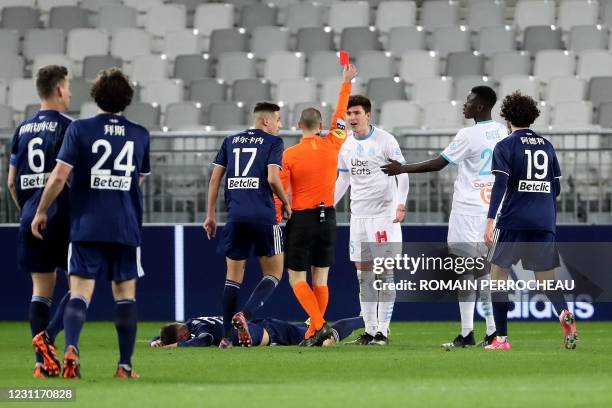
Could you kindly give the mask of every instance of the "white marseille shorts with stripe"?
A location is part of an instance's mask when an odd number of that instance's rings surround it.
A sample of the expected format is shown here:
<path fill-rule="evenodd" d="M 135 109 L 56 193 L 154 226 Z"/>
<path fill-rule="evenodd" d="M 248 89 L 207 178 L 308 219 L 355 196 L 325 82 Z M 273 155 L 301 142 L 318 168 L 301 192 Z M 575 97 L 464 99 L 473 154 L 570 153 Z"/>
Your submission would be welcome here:
<path fill-rule="evenodd" d="M 88 279 L 95 279 L 101 275 L 106 276 L 108 280 L 115 282 L 121 282 L 145 276 L 141 264 L 141 254 L 140 247 L 126 245 L 118 243 L 96 242 L 73 242 L 69 244 L 68 253 L 68 273 Z"/>
<path fill-rule="evenodd" d="M 484 236 L 487 219 L 486 215 L 475 215 L 458 214 L 452 211 L 451 212 L 449 220 L 447 240 L 450 254 L 466 257 L 479 257 L 487 255 L 487 248 L 484 242 Z"/>
<path fill-rule="evenodd" d="M 393 257 L 397 254 L 401 254 L 402 232 L 400 223 L 393 223 L 393 216 L 385 216 L 387 217 L 367 218 L 359 218 L 351 217 L 350 222 L 350 239 L 349 243 L 350 259 L 353 262 L 368 262 L 379 256 L 388 257 Z"/>
<path fill-rule="evenodd" d="M 219 244 L 218 251 L 227 257 L 233 260 L 246 260 L 252 252 L 259 257 L 269 257 L 283 253 L 284 248 L 282 231 L 280 225 L 243 222 L 229 222 L 223 227 L 222 238 Z"/>

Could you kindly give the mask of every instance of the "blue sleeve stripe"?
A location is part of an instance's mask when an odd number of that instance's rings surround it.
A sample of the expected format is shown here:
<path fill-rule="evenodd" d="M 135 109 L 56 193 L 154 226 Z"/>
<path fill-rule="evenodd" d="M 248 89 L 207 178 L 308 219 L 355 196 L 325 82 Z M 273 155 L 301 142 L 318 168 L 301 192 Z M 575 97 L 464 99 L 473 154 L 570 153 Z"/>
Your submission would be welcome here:
<path fill-rule="evenodd" d="M 448 157 L 445 153 L 441 153 L 441 156 L 448 162 L 453 165 L 456 165 L 456 163 Z"/>
<path fill-rule="evenodd" d="M 405 160 L 401 161 L 400 163 L 403 165 L 407 164 L 407 161 Z"/>
<path fill-rule="evenodd" d="M 16 155 L 12 154 L 11 153 L 10 160 L 9 164 L 14 167 L 18 166 L 17 165 L 17 159 Z"/>
<path fill-rule="evenodd" d="M 348 172 L 348 169 L 338 168 L 338 171 L 343 172 Z"/>

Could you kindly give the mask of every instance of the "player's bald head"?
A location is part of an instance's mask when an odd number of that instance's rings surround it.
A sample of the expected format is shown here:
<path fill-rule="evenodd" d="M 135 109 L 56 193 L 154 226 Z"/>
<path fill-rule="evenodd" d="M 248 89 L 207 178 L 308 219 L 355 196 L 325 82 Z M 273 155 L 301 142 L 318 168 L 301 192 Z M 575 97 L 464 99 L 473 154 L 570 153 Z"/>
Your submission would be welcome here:
<path fill-rule="evenodd" d="M 300 128 L 308 132 L 312 132 L 319 131 L 322 123 L 322 116 L 319 110 L 315 108 L 311 107 L 303 110 L 300 116 L 299 123 Z"/>

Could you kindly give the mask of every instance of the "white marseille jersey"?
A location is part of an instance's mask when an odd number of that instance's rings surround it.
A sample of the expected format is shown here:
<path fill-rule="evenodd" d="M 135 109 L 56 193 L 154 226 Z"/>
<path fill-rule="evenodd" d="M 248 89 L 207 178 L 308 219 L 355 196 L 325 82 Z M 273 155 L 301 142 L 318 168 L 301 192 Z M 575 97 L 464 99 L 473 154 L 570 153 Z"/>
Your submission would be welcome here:
<path fill-rule="evenodd" d="M 397 201 L 397 183 L 395 177 L 389 177 L 381 171 L 380 166 L 388 163 L 390 158 L 405 164 L 405 161 L 398 143 L 394 136 L 383 130 L 372 126 L 370 133 L 365 137 L 359 140 L 351 133 L 341 148 L 338 164 L 339 171 L 349 172 L 350 180 L 350 187 L 351 213 L 354 218 L 365 218 L 395 215 L 395 205 Z"/>
<path fill-rule="evenodd" d="M 458 174 L 455 182 L 452 206 L 452 211 L 459 214 L 474 215 L 486 214 L 489 206 L 491 192 L 494 181 L 494 176 L 491 172 L 491 164 L 495 145 L 509 134 L 506 126 L 494 121 L 478 122 L 473 126 L 461 129 L 447 148 L 442 152 L 442 156 L 450 163 L 458 166 Z"/>

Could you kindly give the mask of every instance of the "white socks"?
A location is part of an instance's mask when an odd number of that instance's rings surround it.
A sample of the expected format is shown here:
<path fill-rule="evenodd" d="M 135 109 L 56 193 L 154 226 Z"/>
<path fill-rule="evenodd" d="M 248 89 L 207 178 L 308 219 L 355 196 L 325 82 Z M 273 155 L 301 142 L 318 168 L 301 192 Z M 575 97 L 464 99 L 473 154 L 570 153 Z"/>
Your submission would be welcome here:
<path fill-rule="evenodd" d="M 384 336 L 388 337 L 389 327 L 393 312 L 396 295 L 395 291 L 386 289 L 378 292 L 378 325 L 375 332 L 381 332 Z M 376 277 L 385 283 L 393 283 L 393 271 L 389 269 Z"/>
<path fill-rule="evenodd" d="M 373 336 L 376 334 L 378 320 L 377 311 L 377 295 L 376 291 L 373 287 L 374 277 L 373 271 L 365 271 L 357 270 L 357 274 L 360 290 L 360 299 L 361 313 L 364 321 L 366 334 L 367 333 Z"/>
<path fill-rule="evenodd" d="M 479 300 L 482 306 L 483 311 L 486 323 L 486 334 L 489 335 L 493 334 L 496 330 L 496 328 L 493 313 L 490 290 L 488 288 L 483 290 L 479 291 Z M 477 279 L 477 281 L 486 281 L 490 280 L 490 273 Z"/>

